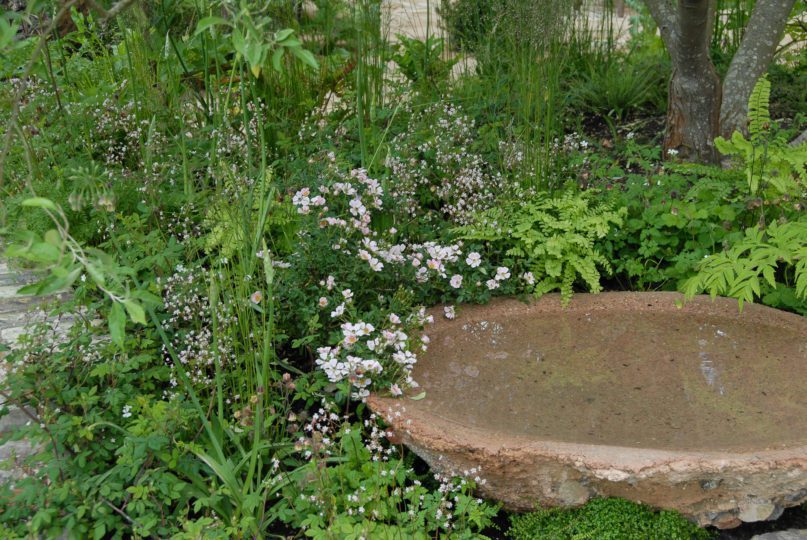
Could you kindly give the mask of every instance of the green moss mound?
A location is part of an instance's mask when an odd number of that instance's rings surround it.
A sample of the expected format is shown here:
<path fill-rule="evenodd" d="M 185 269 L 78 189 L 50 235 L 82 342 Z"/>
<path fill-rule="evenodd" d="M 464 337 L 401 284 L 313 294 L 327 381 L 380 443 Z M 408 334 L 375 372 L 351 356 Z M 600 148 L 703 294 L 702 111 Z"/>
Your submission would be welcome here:
<path fill-rule="evenodd" d="M 671 511 L 657 511 L 649 507 L 621 499 L 596 499 L 582 507 L 574 509 L 546 509 L 527 514 L 516 515 L 511 518 L 511 527 L 507 533 L 508 537 L 518 540 L 535 540 L 539 539 L 556 540 L 699 540 L 712 538 L 712 534 L 688 521 L 678 513 Z"/>

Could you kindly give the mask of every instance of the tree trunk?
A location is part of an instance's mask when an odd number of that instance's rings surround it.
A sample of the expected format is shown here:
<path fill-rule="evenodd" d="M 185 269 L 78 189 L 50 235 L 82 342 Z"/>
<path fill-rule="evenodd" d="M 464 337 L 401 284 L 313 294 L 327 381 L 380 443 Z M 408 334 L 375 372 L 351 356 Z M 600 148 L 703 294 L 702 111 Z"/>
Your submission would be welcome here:
<path fill-rule="evenodd" d="M 710 17 L 714 12 L 710 8 L 710 0 L 680 0 L 678 7 L 678 22 L 676 36 L 677 46 L 670 51 L 673 67 L 668 100 L 667 123 L 663 148 L 665 153 L 678 152 L 681 158 L 708 163 L 717 163 L 718 157 L 713 141 L 719 134 L 719 113 L 721 105 L 721 84 L 709 56 L 709 40 L 712 24 Z"/>
<path fill-rule="evenodd" d="M 786 24 L 796 0 L 757 0 L 741 43 L 733 58 L 723 84 L 724 91 L 720 115 L 720 133 L 728 139 L 734 131 L 747 132 L 748 99 L 759 77 L 765 73 L 773 58 Z"/>
<path fill-rule="evenodd" d="M 747 103 L 756 81 L 767 69 L 774 55 L 795 0 L 757 0 L 740 45 L 733 59 L 722 87 L 709 57 L 709 45 L 716 15 L 716 0 L 645 0 L 672 60 L 673 70 L 668 101 L 668 113 L 664 144 L 665 155 L 668 150 L 675 150 L 685 159 L 716 163 L 717 155 L 712 141 L 719 135 L 729 137 L 734 130 L 745 131 L 747 122 Z"/>
<path fill-rule="evenodd" d="M 718 156 L 713 142 L 719 133 L 719 115 L 721 96 L 721 87 L 719 79 L 713 69 L 696 74 L 686 70 L 674 69 L 669 89 L 666 129 L 663 147 L 667 156 L 677 153 L 682 159 L 707 163 L 718 163 Z"/>

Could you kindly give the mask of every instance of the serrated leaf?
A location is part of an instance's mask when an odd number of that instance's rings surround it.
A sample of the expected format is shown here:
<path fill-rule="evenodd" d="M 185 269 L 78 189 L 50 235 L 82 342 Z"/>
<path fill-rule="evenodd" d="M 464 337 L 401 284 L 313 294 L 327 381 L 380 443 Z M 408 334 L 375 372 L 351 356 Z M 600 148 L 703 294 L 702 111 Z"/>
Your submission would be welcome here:
<path fill-rule="evenodd" d="M 769 266 L 765 266 L 762 270 L 763 275 L 766 280 L 771 286 L 771 287 L 776 288 L 776 284 L 773 267 Z"/>

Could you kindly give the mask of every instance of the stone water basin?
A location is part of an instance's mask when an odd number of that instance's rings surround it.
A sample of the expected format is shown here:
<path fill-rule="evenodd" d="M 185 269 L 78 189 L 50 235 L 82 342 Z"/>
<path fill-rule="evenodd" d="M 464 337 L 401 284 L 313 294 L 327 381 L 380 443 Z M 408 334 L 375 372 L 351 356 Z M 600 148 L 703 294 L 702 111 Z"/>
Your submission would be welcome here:
<path fill-rule="evenodd" d="M 514 510 L 529 510 L 537 505 L 574 506 L 598 496 L 616 496 L 682 512 L 697 523 L 727 528 L 749 521 L 776 519 L 784 508 L 807 501 L 807 318 L 757 305 L 746 305 L 740 314 L 735 299 L 697 297 L 681 307 L 682 297 L 674 293 L 605 293 L 597 295 L 576 294 L 568 308 L 561 308 L 559 297 L 551 294 L 529 304 L 511 298 L 459 309 L 455 320 L 446 320 L 440 307 L 433 310 L 436 322 L 425 331 L 431 340 L 428 352 L 421 354 L 413 376 L 422 386 L 401 399 L 372 395 L 368 404 L 388 421 L 395 435 L 438 471 L 456 473 L 481 468 L 480 492 Z M 425 390 L 423 399 L 410 399 Z"/>

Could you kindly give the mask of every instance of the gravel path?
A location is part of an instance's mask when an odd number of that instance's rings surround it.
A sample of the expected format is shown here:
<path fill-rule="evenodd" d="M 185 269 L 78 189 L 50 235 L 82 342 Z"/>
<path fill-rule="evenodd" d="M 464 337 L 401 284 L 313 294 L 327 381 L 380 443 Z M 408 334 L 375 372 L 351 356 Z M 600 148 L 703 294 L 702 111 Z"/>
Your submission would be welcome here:
<path fill-rule="evenodd" d="M 30 317 L 31 311 L 41 300 L 30 297 L 19 296 L 15 293 L 27 281 L 25 277 L 9 268 L 6 262 L 0 260 L 0 344 L 6 347 L 0 347 L 0 362 L 8 353 L 1 350 L 7 347 L 12 348 L 16 346 L 18 339 Z M 32 453 L 33 449 L 29 442 L 23 441 L 10 441 L 0 445 L 0 464 L 11 458 L 23 459 Z M 10 413 L 0 418 L 0 435 L 5 434 L 28 422 L 29 418 L 23 412 L 13 405 L 9 405 Z M 0 481 L 4 481 L 15 476 L 14 468 L 9 464 L 0 467 Z M 0 363 L 0 390 L 4 390 L 5 374 L 5 365 Z M 4 398 L 0 395 L 0 407 L 5 407 Z"/>

